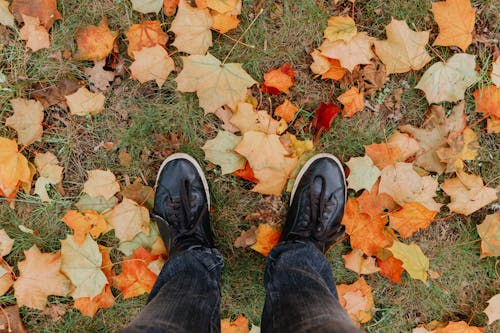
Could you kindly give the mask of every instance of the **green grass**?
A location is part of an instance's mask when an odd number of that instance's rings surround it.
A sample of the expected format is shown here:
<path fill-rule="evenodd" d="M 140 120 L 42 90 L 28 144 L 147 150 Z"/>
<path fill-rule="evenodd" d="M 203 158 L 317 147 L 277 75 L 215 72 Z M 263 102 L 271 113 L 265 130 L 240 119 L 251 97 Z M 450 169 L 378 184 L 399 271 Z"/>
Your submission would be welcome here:
<path fill-rule="evenodd" d="M 208 167 L 201 146 L 216 134 L 219 123 L 212 114 L 205 117 L 195 95 L 176 92 L 172 76 L 160 90 L 152 83 L 140 84 L 123 73 L 107 94 L 106 112 L 93 117 L 73 117 L 55 106 L 45 111 L 43 140 L 25 148 L 24 153 L 32 161 L 35 153 L 49 150 L 58 156 L 65 169 L 64 196 L 51 191 L 56 200 L 50 203 L 41 203 L 36 196 L 20 194 L 13 211 L 4 200 L 0 201 L 0 224 L 15 241 L 14 249 L 5 259 L 12 265 L 24 258 L 23 251 L 35 244 L 45 251 L 56 251 L 69 229 L 59 220 L 77 199 L 88 170 L 110 168 L 122 183 L 127 179 L 141 178 L 152 185 L 158 167 L 168 151 L 188 152 Z M 480 326 L 486 325 L 486 317 L 482 312 L 488 299 L 500 290 L 496 258 L 479 259 L 479 242 L 475 227 L 490 211 L 484 209 L 467 218 L 453 217 L 433 224 L 426 230 L 417 233 L 411 240 L 417 242 L 431 261 L 431 269 L 439 273 L 441 277 L 424 284 L 405 275 L 401 284 L 393 284 L 379 275 L 367 276 L 366 280 L 373 290 L 377 310 L 373 319 L 363 327 L 369 332 L 408 332 L 418 324 L 431 321 L 462 320 Z M 344 2 L 337 8 L 329 1 L 267 1 L 263 2 L 264 12 L 242 40 L 255 48 L 238 45 L 229 58 L 230 62 L 241 63 L 251 76 L 261 82 L 265 72 L 288 61 L 295 71 L 296 83 L 288 98 L 301 106 L 302 125 L 294 129 L 301 138 L 312 138 L 308 125 L 319 102 L 334 102 L 342 89 L 339 84 L 313 78 L 309 66 L 312 60 L 308 53 L 320 45 L 328 17 L 335 14 L 351 14 L 350 2 Z M 112 30 L 119 30 L 119 54 L 127 67 L 131 62 L 126 53 L 125 31 L 130 25 L 141 21 L 140 15 L 130 9 L 130 4 L 124 0 L 59 0 L 59 8 L 64 18 L 52 27 L 52 48 L 34 53 L 25 52 L 24 43 L 17 39 L 17 32 L 0 39 L 4 46 L 0 54 L 0 70 L 10 78 L 0 89 L 0 135 L 15 138 L 15 132 L 3 125 L 11 112 L 9 98 L 28 97 L 35 82 L 54 84 L 69 76 L 85 81 L 83 67 L 91 67 L 90 63 L 58 59 L 63 50 L 77 51 L 73 38 L 76 29 L 86 24 L 97 24 L 105 14 Z M 218 168 L 207 172 L 214 206 L 213 223 L 218 245 L 225 259 L 222 282 L 222 317 L 234 317 L 242 313 L 259 326 L 264 297 L 262 283 L 265 258 L 251 250 L 233 248 L 234 239 L 254 223 L 244 218 L 259 207 L 281 217 L 285 209 L 273 211 L 272 204 L 260 195 L 249 191 L 251 184 L 231 176 L 221 176 Z M 365 145 L 381 142 L 400 124 L 409 123 L 418 126 L 425 120 L 426 100 L 416 89 L 405 89 L 401 99 L 401 120 L 388 119 L 385 112 L 365 111 L 351 118 L 336 118 L 330 131 L 321 137 L 316 151 L 335 153 L 343 161 L 363 154 Z M 124 300 L 120 296 L 113 308 L 99 311 L 93 319 L 82 316 L 78 311 L 69 311 L 58 323 L 39 311 L 21 308 L 21 316 L 30 332 L 114 332 L 134 318 L 145 302 L 146 296 Z M 358 29 L 385 40 L 385 26 L 393 18 L 407 20 L 411 28 L 431 31 L 431 38 L 435 38 L 437 27 L 430 12 L 431 0 L 360 0 L 355 3 L 354 16 Z M 480 157 L 468 165 L 468 170 L 481 175 L 488 183 L 498 175 L 500 156 L 500 143 L 497 137 L 480 131 Z M 471 90 L 489 83 L 488 72 L 492 59 L 491 49 L 480 43 L 470 47 L 469 52 L 476 54 L 481 80 L 466 93 L 467 111 L 471 122 L 481 117 L 474 110 Z M 494 0 L 473 1 L 478 10 L 477 22 L 487 38 L 498 37 L 500 5 Z M 352 283 L 358 278 L 356 274 L 345 269 L 339 256 L 351 250 L 345 241 L 337 246 L 327 255 L 338 283 Z M 383 93 L 388 96 L 402 86 L 414 87 L 424 72 L 391 75 Z M 254 17 L 256 1 L 245 0 L 239 28 L 227 34 L 237 39 Z M 214 46 L 209 51 L 219 59 L 224 58 L 234 43 L 228 38 L 214 34 Z M 120 166 L 117 155 L 122 151 L 128 152 L 133 160 L 131 167 Z M 51 297 L 49 303 L 71 307 L 71 298 Z M 0 298 L 0 305 L 7 306 L 16 303 L 11 291 Z M 172 132 L 180 136 L 180 147 L 176 148 L 168 139 Z M 436 47 L 437 52 L 446 59 L 454 53 L 446 48 Z M 17 229 L 21 224 L 36 231 L 29 235 Z M 286 206 L 288 194 L 277 200 L 281 208 Z M 172 19 L 158 15 L 167 28 Z M 102 147 L 107 141 L 116 145 L 109 151 Z M 488 328 L 487 332 L 500 332 L 498 324 Z M 261 107 L 267 109 L 270 103 L 264 98 Z M 120 260 L 120 254 L 113 252 L 113 259 Z M 175 56 L 178 69 L 182 67 L 181 61 Z M 156 15 L 145 15 L 144 19 L 155 19 Z M 496 179 L 490 186 L 498 186 L 500 182 Z M 485 125 L 475 127 L 477 133 Z"/>

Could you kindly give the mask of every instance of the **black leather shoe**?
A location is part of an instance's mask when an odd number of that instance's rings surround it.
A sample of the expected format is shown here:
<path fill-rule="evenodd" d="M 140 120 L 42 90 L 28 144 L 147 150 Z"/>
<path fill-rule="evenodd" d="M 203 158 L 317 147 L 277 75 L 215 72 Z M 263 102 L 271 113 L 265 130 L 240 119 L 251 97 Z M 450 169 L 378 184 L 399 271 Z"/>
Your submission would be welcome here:
<path fill-rule="evenodd" d="M 323 153 L 314 156 L 305 163 L 297 177 L 292 192 L 290 202 L 290 207 L 281 237 L 281 241 L 290 240 L 298 240 L 312 242 L 321 252 L 325 253 L 331 245 L 343 235 L 344 227 L 341 223 L 346 201 L 347 191 L 344 171 L 340 162 L 334 155 Z"/>
<path fill-rule="evenodd" d="M 201 168 L 194 158 L 187 154 L 177 153 L 168 157 L 161 166 L 157 176 L 154 209 L 152 215 L 157 222 L 161 236 L 171 256 L 185 250 L 197 247 L 214 247 L 213 234 L 210 226 L 209 217 L 210 201 L 208 184 Z"/>

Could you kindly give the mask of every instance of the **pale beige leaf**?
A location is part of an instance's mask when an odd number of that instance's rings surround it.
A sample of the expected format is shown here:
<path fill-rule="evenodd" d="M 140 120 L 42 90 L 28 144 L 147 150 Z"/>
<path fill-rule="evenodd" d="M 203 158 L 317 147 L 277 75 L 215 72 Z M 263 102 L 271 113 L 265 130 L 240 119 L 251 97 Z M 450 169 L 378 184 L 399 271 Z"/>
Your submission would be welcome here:
<path fill-rule="evenodd" d="M 251 131 L 244 133 L 242 140 L 235 149 L 236 152 L 244 156 L 248 161 L 251 167 L 254 171 L 266 168 L 271 168 L 277 170 L 282 170 L 286 165 L 285 157 L 288 153 L 281 143 L 278 136 L 274 134 L 267 134 L 260 132 Z"/>
<path fill-rule="evenodd" d="M 154 79 L 158 86 L 162 87 L 168 76 L 175 67 L 174 61 L 163 47 L 158 44 L 149 48 L 143 48 L 139 51 L 134 51 L 135 60 L 130 67 L 133 77 L 143 83 Z"/>
<path fill-rule="evenodd" d="M 84 183 L 84 187 L 83 191 L 92 197 L 103 196 L 107 200 L 114 196 L 114 194 L 120 191 L 120 187 L 113 173 L 109 170 L 92 170 L 88 172 L 89 179 Z"/>
<path fill-rule="evenodd" d="M 97 244 L 87 233 L 85 240 L 82 245 L 78 245 L 74 240 L 72 235 L 68 235 L 66 239 L 61 240 L 61 270 L 71 281 L 74 287 L 70 295 L 74 298 L 87 297 L 91 298 L 101 293 L 108 281 L 105 275 L 101 269 L 102 261 L 102 257 Z"/>
<path fill-rule="evenodd" d="M 347 43 L 342 40 L 338 40 L 334 42 L 326 40 L 323 43 L 320 48 L 323 55 L 332 59 L 338 59 L 342 67 L 352 71 L 356 65 L 363 64 L 369 64 L 374 55 L 371 49 L 373 42 L 373 38 L 368 36 L 368 34 L 364 32 L 359 32 Z"/>
<path fill-rule="evenodd" d="M 313 59 L 313 62 L 310 66 L 311 71 L 315 74 L 321 75 L 322 74 L 326 73 L 331 68 L 331 64 L 330 63 L 326 57 L 322 55 L 320 51 L 316 49 L 315 48 L 311 54 L 310 54 Z"/>
<path fill-rule="evenodd" d="M 233 112 L 227 107 L 222 107 L 216 110 L 215 114 L 223 123 L 221 126 L 224 130 L 233 134 L 239 131 L 239 128 L 238 128 L 231 123 L 231 119 L 233 116 Z"/>
<path fill-rule="evenodd" d="M 48 185 L 55 185 L 61 182 L 63 178 L 63 167 L 59 166 L 59 162 L 56 157 L 50 152 L 45 153 L 37 153 L 35 156 L 35 163 L 39 176 L 35 184 L 35 189 L 34 193 L 39 195 L 42 201 L 46 202 L 51 200 L 47 192 L 46 187 Z"/>
<path fill-rule="evenodd" d="M 237 108 L 229 121 L 238 128 L 242 134 L 243 134 L 249 131 L 261 131 L 261 127 L 258 121 L 258 115 L 254 108 L 252 104 L 248 103 L 241 102 L 237 104 Z"/>
<path fill-rule="evenodd" d="M 122 242 L 128 241 L 132 240 L 135 236 L 141 232 L 149 234 L 150 228 L 150 223 L 149 212 L 146 208 L 127 198 L 124 198 L 122 202 L 113 208 L 113 209 L 107 217 L 108 223 L 114 228 L 116 237 Z"/>
<path fill-rule="evenodd" d="M 3 257 L 7 255 L 11 252 L 14 242 L 8 235 L 5 231 L 4 229 L 0 229 L 0 257 Z"/>
<path fill-rule="evenodd" d="M 9 266 L 6 262 L 7 261 L 4 261 L 0 263 L 0 296 L 2 296 L 13 286 L 14 282 L 13 276 L 11 272 L 13 272 L 12 267 Z"/>
<path fill-rule="evenodd" d="M 66 296 L 70 290 L 71 282 L 60 272 L 61 264 L 61 256 L 60 251 L 53 253 L 41 253 L 37 246 L 33 245 L 30 249 L 24 252 L 26 259 L 18 263 L 19 272 L 20 272 L 18 279 L 14 282 L 14 295 L 19 306 L 26 306 L 42 310 L 45 309 L 48 295 Z"/>
<path fill-rule="evenodd" d="M 34 142 L 38 139 L 42 137 L 43 130 L 42 123 L 44 116 L 42 103 L 34 100 L 29 100 L 18 98 L 9 100 L 15 113 L 11 117 L 7 118 L 5 124 L 10 127 L 14 128 L 17 132 L 18 136 L 18 143 L 22 145 L 28 145 Z"/>
<path fill-rule="evenodd" d="M 253 170 L 255 178 L 259 179 L 258 180 L 258 184 L 251 190 L 254 192 L 271 195 L 281 195 L 284 188 L 289 177 L 291 173 L 295 168 L 298 162 L 298 158 L 285 157 L 284 162 L 285 162 L 284 166 L 279 169 L 268 167 Z"/>
<path fill-rule="evenodd" d="M 475 69 L 475 55 L 462 53 L 453 55 L 446 63 L 442 62 L 435 63 L 424 73 L 416 87 L 424 91 L 429 104 L 443 102 L 443 101 L 454 102 L 464 99 L 465 90 L 478 80 L 478 75 Z"/>
<path fill-rule="evenodd" d="M 347 179 L 348 184 L 348 188 L 352 188 L 356 191 L 363 189 L 371 190 L 381 173 L 379 169 L 375 166 L 369 156 L 366 155 L 362 157 L 353 157 L 345 164 L 349 167 L 350 171 L 349 175 Z"/>
<path fill-rule="evenodd" d="M 14 28 L 15 26 L 14 20 L 14 16 L 12 14 L 9 10 L 9 4 L 10 3 L 5 0 L 0 0 L 0 24 Z"/>
<path fill-rule="evenodd" d="M 133 10 L 135 10 L 144 14 L 153 13 L 158 13 L 161 9 L 163 5 L 163 0 L 131 0 Z"/>
<path fill-rule="evenodd" d="M 200 9 L 191 7 L 185 0 L 179 2 L 177 14 L 171 25 L 170 31 L 175 33 L 176 37 L 172 45 L 176 47 L 179 51 L 193 54 L 204 55 L 212 44 L 212 34 L 210 28 L 213 22 L 208 9 Z"/>
<path fill-rule="evenodd" d="M 404 73 L 413 70 L 418 70 L 425 66 L 432 59 L 425 49 L 429 39 L 429 31 L 421 32 L 416 32 L 410 29 L 405 21 L 400 21 L 393 18 L 390 24 L 386 26 L 387 41 L 374 41 L 375 48 L 375 52 L 386 66 L 387 74 L 398 73 Z"/>
<path fill-rule="evenodd" d="M 20 38 L 27 41 L 27 47 L 31 48 L 35 52 L 41 49 L 46 48 L 50 48 L 50 37 L 46 27 L 40 24 L 40 21 L 38 17 L 32 17 L 22 14 L 23 20 L 25 24 L 20 30 Z"/>
<path fill-rule="evenodd" d="M 194 55 L 187 57 L 183 57 L 184 67 L 176 79 L 178 85 L 177 89 L 182 92 L 196 92 L 199 99 L 200 106 L 205 110 L 205 113 L 214 112 L 222 106 L 227 104 L 229 107 L 234 108 L 238 102 L 244 101 L 247 93 L 247 89 L 256 83 L 243 69 L 240 64 L 232 63 L 222 65 L 220 61 L 209 53 L 204 56 L 198 55 Z"/>
<path fill-rule="evenodd" d="M 157 275 L 159 275 L 165 263 L 165 259 L 161 258 L 159 258 L 149 263 L 147 266 L 148 269 Z"/>
<path fill-rule="evenodd" d="M 488 325 L 490 325 L 495 321 L 500 319 L 500 294 L 498 294 L 494 296 L 489 300 L 488 301 L 488 307 L 483 311 L 488 317 Z"/>
<path fill-rule="evenodd" d="M 92 84 L 98 89 L 102 91 L 106 91 L 110 86 L 110 82 L 114 80 L 115 74 L 114 72 L 105 70 L 104 67 L 106 63 L 105 59 L 99 60 L 94 62 L 94 67 L 90 68 L 85 68 L 84 70 L 85 74 L 89 77 L 89 82 Z"/>
<path fill-rule="evenodd" d="M 360 290 L 355 291 L 351 292 L 346 292 L 343 296 L 346 302 L 345 309 L 347 313 L 357 313 L 364 310 L 368 301 L 366 297 L 364 296 Z"/>
<path fill-rule="evenodd" d="M 500 55 L 492 65 L 491 80 L 495 86 L 500 87 Z"/>
<path fill-rule="evenodd" d="M 342 256 L 344 260 L 345 267 L 359 274 L 372 274 L 380 271 L 380 268 L 376 266 L 375 258 L 370 256 L 364 257 L 363 251 L 357 249 L 353 249 L 350 253 Z"/>
<path fill-rule="evenodd" d="M 212 140 L 208 140 L 202 148 L 205 153 L 205 159 L 217 165 L 221 166 L 221 170 L 222 174 L 228 174 L 245 167 L 246 159 L 234 151 L 235 147 L 241 142 L 242 138 L 226 131 L 219 131 L 216 137 Z"/>
<path fill-rule="evenodd" d="M 394 241 L 393 245 L 388 248 L 393 254 L 395 258 L 400 259 L 403 263 L 403 268 L 409 273 L 412 278 L 421 280 L 426 283 L 428 274 L 429 266 L 429 260 L 422 251 L 418 245 L 414 244 L 407 245 L 398 241 Z"/>
<path fill-rule="evenodd" d="M 90 114 L 97 114 L 104 110 L 105 96 L 101 93 L 94 93 L 90 92 L 87 88 L 81 87 L 78 91 L 73 94 L 65 96 L 68 105 L 71 113 L 72 114 L 83 116 Z"/>

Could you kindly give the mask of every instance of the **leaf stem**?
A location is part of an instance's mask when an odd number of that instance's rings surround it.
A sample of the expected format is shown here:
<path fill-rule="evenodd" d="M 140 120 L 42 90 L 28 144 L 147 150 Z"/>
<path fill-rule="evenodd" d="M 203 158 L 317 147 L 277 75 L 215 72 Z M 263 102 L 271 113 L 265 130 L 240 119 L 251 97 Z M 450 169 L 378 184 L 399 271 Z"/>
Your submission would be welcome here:
<path fill-rule="evenodd" d="M 263 12 L 264 11 L 262 7 L 261 9 L 254 19 L 252 21 L 249 26 L 245 29 L 236 42 L 230 50 L 222 62 L 221 65 L 222 66 L 225 64 L 231 54 L 234 50 L 236 46 L 240 43 L 242 39 L 249 30 L 254 24 L 259 17 Z"/>

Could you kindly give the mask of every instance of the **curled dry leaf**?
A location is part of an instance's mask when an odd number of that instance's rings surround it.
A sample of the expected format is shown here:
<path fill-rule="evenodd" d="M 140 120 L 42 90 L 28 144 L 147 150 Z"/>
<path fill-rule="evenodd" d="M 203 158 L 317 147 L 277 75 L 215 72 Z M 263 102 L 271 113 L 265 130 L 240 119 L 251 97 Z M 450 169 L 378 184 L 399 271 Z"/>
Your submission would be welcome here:
<path fill-rule="evenodd" d="M 83 191 L 92 197 L 101 196 L 108 200 L 121 189 L 113 173 L 109 170 L 92 170 L 88 172 L 88 180 L 84 183 L 84 187 Z"/>
<path fill-rule="evenodd" d="M 152 47 L 145 47 L 138 51 L 134 51 L 135 60 L 130 67 L 133 77 L 140 81 L 142 84 L 153 79 L 161 89 L 169 74 L 173 71 L 175 67 L 174 61 L 163 47 L 158 44 Z"/>
<path fill-rule="evenodd" d="M 33 17 L 27 16 L 23 14 L 23 20 L 25 25 L 20 30 L 20 38 L 27 41 L 26 46 L 30 48 L 35 52 L 41 49 L 46 48 L 50 48 L 50 37 L 48 32 L 46 28 L 42 25 L 37 17 Z"/>
<path fill-rule="evenodd" d="M 106 58 L 113 50 L 115 40 L 119 33 L 114 32 L 109 29 L 106 16 L 104 16 L 100 23 L 96 26 L 90 25 L 80 28 L 76 31 L 75 38 L 78 49 L 75 58 L 79 60 L 89 60 L 98 61 Z"/>
<path fill-rule="evenodd" d="M 19 98 L 9 100 L 15 113 L 12 116 L 7 118 L 5 123 L 5 125 L 13 128 L 17 131 L 19 144 L 26 145 L 31 144 L 42 137 L 43 130 L 42 123 L 44 116 L 42 104 L 34 100 L 28 100 Z"/>

